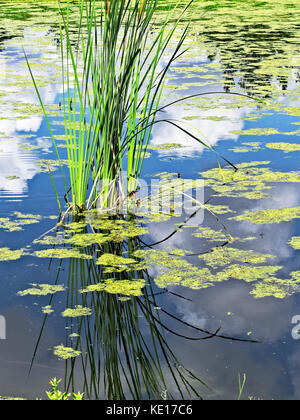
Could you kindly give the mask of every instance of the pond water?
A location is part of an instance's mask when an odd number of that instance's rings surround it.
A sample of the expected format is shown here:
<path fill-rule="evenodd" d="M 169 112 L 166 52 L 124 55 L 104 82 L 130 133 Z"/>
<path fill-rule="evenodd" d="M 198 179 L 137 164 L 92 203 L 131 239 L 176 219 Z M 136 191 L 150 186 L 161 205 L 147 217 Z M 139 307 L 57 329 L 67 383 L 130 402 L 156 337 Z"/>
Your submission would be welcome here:
<path fill-rule="evenodd" d="M 56 185 L 63 185 L 49 131 L 32 84 L 24 56 L 23 47 L 33 69 L 61 154 L 65 159 L 63 116 L 59 104 L 62 99 L 58 12 L 56 2 L 0 2 L 0 266 L 1 270 L 0 293 L 0 395 L 44 399 L 50 377 L 62 378 L 65 389 L 85 392 L 86 398 L 181 398 L 234 399 L 238 397 L 238 377 L 246 376 L 243 399 L 299 399 L 300 342 L 297 328 L 300 298 L 300 192 L 300 52 L 299 2 L 290 0 L 265 1 L 221 0 L 216 1 L 195 1 L 186 14 L 185 20 L 193 19 L 185 45 L 190 48 L 171 69 L 165 87 L 163 103 L 189 96 L 186 100 L 164 109 L 164 117 L 174 121 L 214 148 L 209 150 L 170 124 L 154 126 L 142 175 L 145 184 L 159 179 L 162 187 L 173 187 L 175 211 L 159 211 L 134 219 L 111 219 L 91 212 L 84 222 L 74 223 L 66 217 L 64 229 L 54 229 L 58 219 L 57 203 L 48 169 L 49 163 Z M 191 193 L 190 180 L 203 180 L 204 209 L 198 206 L 178 212 L 181 197 Z M 159 9 L 158 20 L 163 19 L 171 1 Z"/>

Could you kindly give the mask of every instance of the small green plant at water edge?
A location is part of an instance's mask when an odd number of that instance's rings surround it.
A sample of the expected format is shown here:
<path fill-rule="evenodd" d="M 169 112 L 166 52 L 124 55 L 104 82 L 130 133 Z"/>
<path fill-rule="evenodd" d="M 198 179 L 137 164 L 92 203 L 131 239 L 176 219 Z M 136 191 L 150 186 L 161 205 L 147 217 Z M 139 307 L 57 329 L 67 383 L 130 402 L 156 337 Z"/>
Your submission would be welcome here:
<path fill-rule="evenodd" d="M 83 400 L 83 394 L 79 392 L 77 393 L 72 393 L 72 398 L 70 393 L 63 392 L 58 389 L 58 386 L 61 381 L 61 379 L 57 380 L 58 379 L 54 378 L 49 381 L 50 386 L 51 384 L 52 390 L 50 391 L 46 391 L 47 397 L 51 400 L 70 400 L 70 398 L 73 400 Z"/>

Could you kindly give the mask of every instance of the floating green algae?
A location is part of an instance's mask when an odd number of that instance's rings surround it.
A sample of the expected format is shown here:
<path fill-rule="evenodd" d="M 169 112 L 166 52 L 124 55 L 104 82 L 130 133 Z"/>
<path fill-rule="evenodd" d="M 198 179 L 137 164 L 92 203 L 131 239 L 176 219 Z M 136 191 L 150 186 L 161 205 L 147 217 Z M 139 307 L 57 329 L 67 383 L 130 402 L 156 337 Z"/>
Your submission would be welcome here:
<path fill-rule="evenodd" d="M 185 260 L 181 258 L 182 252 L 180 249 L 178 255 L 176 255 L 176 249 L 162 250 L 164 249 L 150 249 L 148 250 L 138 250 L 134 251 L 133 256 L 136 258 L 140 258 L 144 260 L 146 268 L 152 265 L 157 265 L 162 267 L 171 268 L 177 268 L 186 267 L 190 264 Z"/>
<path fill-rule="evenodd" d="M 68 308 L 64 311 L 62 312 L 62 316 L 65 317 L 72 317 L 70 318 L 76 317 L 87 316 L 91 315 L 92 312 L 90 308 L 81 306 L 82 305 L 78 305 L 74 307 L 76 308 Z"/>
<path fill-rule="evenodd" d="M 97 264 L 101 265 L 116 266 L 116 267 L 121 266 L 127 265 L 134 264 L 137 262 L 135 259 L 130 258 L 126 258 L 113 254 L 107 253 L 103 253 L 97 260 Z"/>
<path fill-rule="evenodd" d="M 279 132 L 277 129 L 271 128 L 252 128 L 254 129 L 242 130 L 233 130 L 232 132 L 233 134 L 246 135 L 251 135 L 255 136 L 266 135 L 279 134 Z"/>
<path fill-rule="evenodd" d="M 82 293 L 95 292 L 104 292 L 112 294 L 119 294 L 127 296 L 142 296 L 142 290 L 146 284 L 144 279 L 128 280 L 117 280 L 113 278 L 105 279 L 103 282 L 87 286 L 86 288 L 81 290 Z"/>
<path fill-rule="evenodd" d="M 287 182 L 294 183 L 300 182 L 300 172 L 298 171 L 285 172 L 277 171 L 272 171 L 269 167 L 262 167 L 270 162 L 245 162 L 237 165 L 238 170 L 234 170 L 230 167 L 226 167 L 222 169 L 218 168 L 211 169 L 202 173 L 202 175 L 205 179 L 205 185 L 213 189 L 219 196 L 234 197 L 243 197 L 249 199 L 260 199 L 266 197 L 266 191 L 271 189 L 272 184 Z"/>
<path fill-rule="evenodd" d="M 279 223 L 285 221 L 290 221 L 300 217 L 300 206 L 295 207 L 290 207 L 279 209 L 270 209 L 251 211 L 247 211 L 240 215 L 232 218 L 232 219 L 240 221 L 248 221 L 255 224 L 266 224 Z"/>
<path fill-rule="evenodd" d="M 70 347 L 66 347 L 63 345 L 59 345 L 54 347 L 54 355 L 58 356 L 60 360 L 61 359 L 66 360 L 68 359 L 77 357 L 81 355 L 81 351 L 74 350 L 74 349 Z"/>
<path fill-rule="evenodd" d="M 49 168 L 51 172 L 57 171 L 56 170 L 63 165 L 67 165 L 68 163 L 68 161 L 64 159 L 59 160 L 47 159 L 41 159 L 36 162 L 36 163 L 39 168 L 40 168 L 40 172 L 50 173 L 49 172 Z"/>
<path fill-rule="evenodd" d="M 209 227 L 199 227 L 196 231 L 191 234 L 196 237 L 205 239 L 209 241 L 220 241 L 224 242 L 230 240 L 228 239 L 232 239 L 224 232 L 219 230 L 218 231 L 214 230 Z"/>
<path fill-rule="evenodd" d="M 229 149 L 229 150 L 234 152 L 235 153 L 247 153 L 253 150 L 251 148 L 243 147 L 239 146 L 241 147 L 234 147 L 233 149 Z"/>
<path fill-rule="evenodd" d="M 241 146 L 237 146 L 232 149 L 229 149 L 236 153 L 245 153 L 257 151 L 260 149 L 261 143 L 262 142 L 243 142 Z"/>
<path fill-rule="evenodd" d="M 172 256 L 164 250 L 139 250 L 134 253 L 136 257 L 143 257 L 148 265 L 154 264 L 160 267 L 160 273 L 155 277 L 155 282 L 158 287 L 163 288 L 174 285 L 183 286 L 192 289 L 202 289 L 210 287 L 227 280 L 233 279 L 255 284 L 259 282 L 260 284 L 269 283 L 275 280 L 274 274 L 281 270 L 283 266 L 257 265 L 264 264 L 267 260 L 275 258 L 273 255 L 263 254 L 250 250 L 242 250 L 234 248 L 224 247 L 216 247 L 210 252 L 199 256 L 209 267 L 200 268 L 190 263 L 181 257 L 187 254 Z M 297 287 L 291 288 L 296 283 L 292 281 L 297 278 L 297 273 L 288 282 L 280 283 L 280 279 L 275 279 L 281 288 L 288 286 L 291 290 L 298 290 Z M 225 267 L 221 271 L 219 267 Z"/>
<path fill-rule="evenodd" d="M 133 222 L 122 220 L 98 219 L 91 219 L 89 222 L 92 228 L 101 230 L 108 231 L 107 236 L 108 239 L 115 242 L 122 242 L 128 238 L 132 238 L 143 235 L 149 233 L 148 229 L 138 224 L 134 221 Z"/>
<path fill-rule="evenodd" d="M 213 281 L 214 279 L 209 269 L 205 268 L 200 269 L 193 265 L 186 262 L 183 263 L 181 268 L 177 267 L 164 270 L 164 272 L 156 277 L 155 280 L 156 285 L 161 288 L 166 288 L 167 286 L 176 285 L 184 286 L 193 289 L 201 289 L 213 286 Z"/>
<path fill-rule="evenodd" d="M 249 146 L 254 149 L 256 149 L 260 148 L 260 147 L 262 143 L 260 142 L 244 142 L 241 144 L 248 146 Z"/>
<path fill-rule="evenodd" d="M 267 143 L 266 146 L 267 147 L 271 149 L 275 149 L 284 151 L 286 153 L 294 151 L 299 151 L 300 149 L 300 144 L 290 143 L 279 142 L 277 143 Z"/>
<path fill-rule="evenodd" d="M 244 250 L 223 246 L 225 247 L 217 247 L 213 248 L 210 252 L 200 255 L 199 254 L 199 258 L 204 261 L 208 265 L 212 267 L 216 267 L 231 264 L 236 261 L 243 263 L 247 263 L 258 264 L 263 263 L 269 259 L 276 258 L 272 255 L 259 253 L 252 250 Z"/>
<path fill-rule="evenodd" d="M 183 148 L 187 147 L 183 145 L 178 143 L 162 143 L 164 144 L 156 145 L 151 145 L 147 146 L 147 149 L 152 150 L 171 150 L 175 148 Z"/>
<path fill-rule="evenodd" d="M 41 239 L 37 239 L 32 242 L 36 244 L 47 245 L 61 245 L 65 244 L 66 240 L 66 239 L 62 234 L 58 234 L 55 236 L 45 236 Z"/>
<path fill-rule="evenodd" d="M 76 338 L 80 336 L 78 333 L 73 333 L 68 336 L 71 338 Z"/>
<path fill-rule="evenodd" d="M 125 271 L 140 270 L 146 268 L 140 264 L 138 264 L 137 260 L 136 260 L 132 258 L 127 258 L 117 255 L 109 253 L 105 253 L 96 259 L 96 265 L 100 265 L 104 266 L 104 272 L 107 273 L 120 272 Z"/>
<path fill-rule="evenodd" d="M 11 220 L 11 219 L 7 217 L 2 217 L 4 218 L 0 218 L 0 229 L 5 229 L 3 230 L 11 232 L 18 231 L 22 231 L 24 225 L 28 225 L 32 224 L 39 223 L 39 220 L 31 218 L 18 220 Z"/>
<path fill-rule="evenodd" d="M 69 258 L 88 259 L 92 259 L 92 256 L 81 253 L 79 249 L 77 248 L 73 248 L 69 249 L 65 248 L 52 248 L 54 249 L 49 249 L 37 251 L 35 251 L 34 255 L 39 258 L 55 258 L 62 259 Z"/>
<path fill-rule="evenodd" d="M 233 264 L 224 270 L 217 273 L 215 277 L 214 281 L 222 281 L 227 280 L 231 278 L 236 279 L 243 280 L 247 282 L 254 282 L 258 280 L 267 280 L 283 267 L 281 266 L 255 266 L 247 265 Z"/>
<path fill-rule="evenodd" d="M 32 295 L 41 296 L 45 296 L 49 294 L 51 295 L 65 290 L 65 287 L 61 285 L 40 284 L 37 284 L 33 283 L 32 285 L 31 283 L 32 288 L 27 289 L 23 291 L 19 291 L 18 294 L 20 296 Z"/>
<path fill-rule="evenodd" d="M 69 243 L 73 245 L 84 247 L 86 247 L 95 244 L 101 244 L 106 242 L 110 239 L 109 236 L 101 233 L 77 233 L 73 236 L 65 240 L 65 243 Z"/>
<path fill-rule="evenodd" d="M 289 242 L 290 245 L 295 249 L 300 249 L 300 236 L 294 236 L 294 238 L 293 236 Z"/>
<path fill-rule="evenodd" d="M 66 227 L 69 232 L 70 232 L 77 233 L 75 232 L 80 232 L 86 228 L 87 224 L 87 222 L 85 221 L 79 221 L 77 222 L 72 222 L 65 225 L 65 229 Z"/>
<path fill-rule="evenodd" d="M 42 216 L 40 215 L 28 214 L 24 214 L 18 211 L 16 211 L 13 213 L 17 218 L 21 219 L 26 219 L 30 220 L 31 219 L 36 220 L 40 220 Z M 22 221 L 21 223 L 23 223 L 23 220 Z"/>
<path fill-rule="evenodd" d="M 256 298 L 271 297 L 271 296 L 280 299 L 282 299 L 292 295 L 292 294 L 300 292 L 300 286 L 299 281 L 293 279 L 287 280 L 283 280 L 275 278 L 271 278 L 262 282 L 258 282 L 251 291 L 250 294 Z"/>
<path fill-rule="evenodd" d="M 207 210 L 208 212 L 212 212 L 215 214 L 221 214 L 232 213 L 233 211 L 227 205 L 205 204 L 204 206 L 204 210 Z"/>
<path fill-rule="evenodd" d="M 182 257 L 189 253 L 187 251 L 168 248 L 169 249 L 145 250 L 138 250 L 133 253 L 136 258 L 142 258 L 144 261 L 145 267 L 149 267 L 153 265 L 160 267 L 161 274 L 155 277 L 155 282 L 158 287 L 164 288 L 170 285 L 179 285 L 195 289 L 205 288 L 213 285 L 213 277 L 210 272 L 210 270 L 206 268 L 202 269 L 195 266 L 187 261 Z"/>
<path fill-rule="evenodd" d="M 42 312 L 47 315 L 49 315 L 54 312 L 54 311 L 51 306 L 52 305 L 47 305 L 43 307 L 42 308 Z"/>
<path fill-rule="evenodd" d="M 15 250 L 10 250 L 9 248 L 3 247 L 5 248 L 0 248 L 0 261 L 3 261 L 16 260 L 20 259 L 23 254 L 23 249 Z"/>

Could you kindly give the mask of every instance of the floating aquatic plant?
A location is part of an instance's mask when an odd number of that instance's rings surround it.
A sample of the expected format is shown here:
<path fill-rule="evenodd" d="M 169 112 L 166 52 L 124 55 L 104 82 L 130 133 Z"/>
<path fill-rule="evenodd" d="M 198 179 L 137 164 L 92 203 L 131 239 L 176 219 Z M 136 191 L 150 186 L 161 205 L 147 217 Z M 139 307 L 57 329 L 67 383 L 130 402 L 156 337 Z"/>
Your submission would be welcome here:
<path fill-rule="evenodd" d="M 293 236 L 289 242 L 290 245 L 295 249 L 300 249 L 300 238 L 299 236 L 295 236 L 294 238 Z"/>
<path fill-rule="evenodd" d="M 42 312 L 45 314 L 49 315 L 54 312 L 54 311 L 51 306 L 52 305 L 47 305 L 43 307 L 42 308 Z"/>
<path fill-rule="evenodd" d="M 90 308 L 81 306 L 82 305 L 76 305 L 75 308 L 67 308 L 66 310 L 62 312 L 62 316 L 65 317 L 71 317 L 71 318 L 75 317 L 88 316 L 92 313 Z"/>
<path fill-rule="evenodd" d="M 0 248 L 0 261 L 18 260 L 23 254 L 23 249 L 17 250 L 10 250 L 9 248 L 3 247 L 5 248 Z"/>
<path fill-rule="evenodd" d="M 280 142 L 276 143 L 267 143 L 266 146 L 267 147 L 271 149 L 275 149 L 284 151 L 286 153 L 294 151 L 299 151 L 300 149 L 300 144 L 294 143 L 289 143 Z"/>
<path fill-rule="evenodd" d="M 58 356 L 59 359 L 67 360 L 68 359 L 77 357 L 81 355 L 81 351 L 75 350 L 74 349 L 70 347 L 66 347 L 63 345 L 59 345 L 54 347 L 54 355 Z"/>
<path fill-rule="evenodd" d="M 300 207 L 298 206 L 296 207 L 290 207 L 279 209 L 270 209 L 251 211 L 247 211 L 240 215 L 232 218 L 239 221 L 248 221 L 252 223 L 259 224 L 266 224 L 279 223 L 285 221 L 290 221 L 300 217 Z"/>
<path fill-rule="evenodd" d="M 256 266 L 236 264 L 231 264 L 229 267 L 222 271 L 219 271 L 216 275 L 214 281 L 223 281 L 231 278 L 236 279 L 243 280 L 247 282 L 254 282 L 260 280 L 267 280 L 271 277 L 278 271 L 283 268 L 280 266 Z"/>
<path fill-rule="evenodd" d="M 220 241 L 224 242 L 230 239 L 228 235 L 223 231 L 216 231 L 209 227 L 198 227 L 195 232 L 191 234 L 196 237 L 205 239 L 209 241 Z"/>
<path fill-rule="evenodd" d="M 60 285 L 40 284 L 30 284 L 34 287 L 18 292 L 19 297 L 20 296 L 33 295 L 41 296 L 45 296 L 49 294 L 51 295 L 65 290 L 64 286 Z"/>
<path fill-rule="evenodd" d="M 283 280 L 275 278 L 270 278 L 264 281 L 256 283 L 254 287 L 250 292 L 255 298 L 274 297 L 280 299 L 285 298 L 297 292 L 298 294 L 300 291 L 300 286 L 299 281 L 293 280 L 294 279 L 288 280 Z"/>
<path fill-rule="evenodd" d="M 80 291 L 83 293 L 94 292 L 101 292 L 105 291 L 106 293 L 115 294 L 119 294 L 127 296 L 142 296 L 142 290 L 145 286 L 146 283 L 144 279 L 126 280 L 119 280 L 113 278 L 109 279 L 105 279 L 104 282 L 90 285 Z"/>
<path fill-rule="evenodd" d="M 252 250 L 244 250 L 223 246 L 225 247 L 214 247 L 211 251 L 201 255 L 198 257 L 208 265 L 212 267 L 216 267 L 231 264 L 236 261 L 244 263 L 248 263 L 257 264 L 263 263 L 269 259 L 275 258 L 274 256 L 269 254 L 264 254 L 256 252 Z"/>
<path fill-rule="evenodd" d="M 81 253 L 79 249 L 77 248 L 70 248 L 72 249 L 64 248 L 55 248 L 51 249 L 47 249 L 38 251 L 35 251 L 34 255 L 39 258 L 56 258 L 60 259 L 69 258 L 90 259 L 92 258 L 92 256 Z"/>
<path fill-rule="evenodd" d="M 296 183 L 300 182 L 300 171 L 283 172 L 279 171 L 274 171 L 267 167 L 261 167 L 269 164 L 271 162 L 265 161 L 260 162 L 246 162 L 236 165 L 238 169 L 236 172 L 229 167 L 221 168 L 214 168 L 204 172 L 201 174 L 205 179 L 205 185 L 213 189 L 219 196 L 234 197 L 243 197 L 249 199 L 260 199 L 266 197 L 266 192 L 271 188 L 271 184 L 287 182 Z"/>

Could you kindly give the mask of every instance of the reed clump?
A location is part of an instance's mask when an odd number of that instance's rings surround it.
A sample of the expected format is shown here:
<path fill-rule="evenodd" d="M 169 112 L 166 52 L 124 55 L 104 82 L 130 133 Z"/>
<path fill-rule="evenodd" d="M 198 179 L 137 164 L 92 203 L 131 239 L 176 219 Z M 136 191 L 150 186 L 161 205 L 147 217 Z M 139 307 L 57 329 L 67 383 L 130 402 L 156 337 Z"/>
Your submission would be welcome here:
<path fill-rule="evenodd" d="M 167 18 L 163 24 L 155 26 L 155 15 L 158 5 L 158 0 L 108 0 L 101 2 L 94 0 L 78 0 L 79 20 L 76 25 L 76 34 L 71 22 L 70 5 L 61 8 L 60 35 L 63 93 L 62 106 L 63 111 L 68 162 L 68 176 L 62 170 L 65 192 L 64 196 L 68 206 L 76 212 L 100 205 L 105 208 L 115 206 L 136 190 L 153 125 L 158 122 L 156 118 L 166 77 L 171 64 L 182 54 L 181 48 L 186 37 L 188 27 L 184 28 L 175 46 L 170 46 L 172 40 L 180 19 Z M 59 161 L 62 160 L 57 147 L 57 142 L 45 110 L 28 58 L 26 57 L 28 67 L 48 125 Z M 59 192 L 49 168 L 58 203 L 61 210 Z M 125 171 L 127 177 L 120 176 Z"/>

